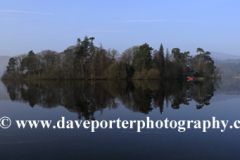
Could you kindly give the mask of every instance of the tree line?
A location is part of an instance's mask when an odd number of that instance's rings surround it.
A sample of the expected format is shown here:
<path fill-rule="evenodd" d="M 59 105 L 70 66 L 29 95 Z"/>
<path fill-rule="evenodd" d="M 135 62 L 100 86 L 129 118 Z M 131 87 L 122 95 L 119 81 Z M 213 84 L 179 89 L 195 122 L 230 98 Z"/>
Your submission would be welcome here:
<path fill-rule="evenodd" d="M 214 62 L 210 56 L 210 52 L 206 52 L 201 48 L 197 48 L 198 54 L 194 56 L 190 55 L 190 52 L 181 52 L 179 48 L 173 48 L 170 54 L 167 48 L 165 54 L 163 46 L 161 43 L 159 50 L 155 50 L 146 43 L 139 46 L 134 46 L 127 49 L 120 55 L 116 49 L 110 49 L 106 50 L 102 46 L 96 47 L 93 42 L 95 38 L 86 36 L 82 42 L 80 38 L 77 40 L 76 45 L 71 46 L 59 53 L 51 50 L 45 50 L 35 54 L 32 50 L 27 54 L 11 57 L 2 79 L 26 79 L 30 78 L 35 79 L 165 79 L 182 78 L 195 75 L 202 77 L 215 78 L 219 76 L 219 71 L 214 64 Z"/>

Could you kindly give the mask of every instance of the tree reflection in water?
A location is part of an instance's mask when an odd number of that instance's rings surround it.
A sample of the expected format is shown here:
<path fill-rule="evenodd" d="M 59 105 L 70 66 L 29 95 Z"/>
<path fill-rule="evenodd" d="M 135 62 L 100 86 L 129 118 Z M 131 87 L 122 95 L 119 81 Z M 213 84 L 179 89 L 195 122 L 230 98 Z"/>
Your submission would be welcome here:
<path fill-rule="evenodd" d="M 179 109 L 181 105 L 189 105 L 189 102 L 194 100 L 197 104 L 195 108 L 200 109 L 204 106 L 210 104 L 209 100 L 213 97 L 217 82 L 213 81 L 188 82 L 184 81 L 178 82 L 180 81 L 49 81 L 25 82 L 3 81 L 11 100 L 14 101 L 19 101 L 24 103 L 28 103 L 32 108 L 36 105 L 42 106 L 44 108 L 51 108 L 59 106 L 63 106 L 71 112 L 77 113 L 80 120 L 83 116 L 86 119 L 90 119 L 94 120 L 94 114 L 97 110 L 103 112 L 104 108 L 117 109 L 119 100 L 126 108 L 132 111 L 147 114 L 155 108 L 159 108 L 161 115 L 164 110 L 164 103 L 167 108 L 170 104 L 173 109 Z"/>

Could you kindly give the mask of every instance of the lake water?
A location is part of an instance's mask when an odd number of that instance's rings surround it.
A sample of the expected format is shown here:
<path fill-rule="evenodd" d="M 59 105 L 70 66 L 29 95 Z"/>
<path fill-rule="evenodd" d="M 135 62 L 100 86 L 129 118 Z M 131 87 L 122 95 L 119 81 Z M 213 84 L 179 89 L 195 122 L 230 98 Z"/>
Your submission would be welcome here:
<path fill-rule="evenodd" d="M 211 81 L 203 82 L 154 81 L 68 81 L 16 82 L 6 81 L 0 82 L 0 117 L 6 116 L 11 119 L 12 125 L 7 129 L 0 128 L 0 160 L 23 159 L 45 160 L 60 159 L 162 159 L 240 159 L 240 154 L 239 150 L 240 146 L 240 129 L 230 129 L 229 127 L 236 120 L 240 120 L 240 81 L 236 79 L 215 82 Z M 200 129 L 194 129 L 193 125 L 184 132 L 178 132 L 178 128 L 174 129 L 156 129 L 143 129 L 138 133 L 136 125 L 131 129 L 119 129 L 115 126 L 111 129 L 108 128 L 104 129 L 98 128 L 93 132 L 89 129 L 82 128 L 66 129 L 43 128 L 31 129 L 29 126 L 24 129 L 19 129 L 15 120 L 52 120 L 53 125 L 63 117 L 67 120 L 89 120 L 93 121 L 112 120 L 144 120 L 148 117 L 153 121 L 169 119 L 170 120 L 208 120 L 212 121 L 212 117 L 216 117 L 217 120 L 229 120 L 229 124 L 223 133 L 220 129 L 207 129 L 207 133 Z"/>

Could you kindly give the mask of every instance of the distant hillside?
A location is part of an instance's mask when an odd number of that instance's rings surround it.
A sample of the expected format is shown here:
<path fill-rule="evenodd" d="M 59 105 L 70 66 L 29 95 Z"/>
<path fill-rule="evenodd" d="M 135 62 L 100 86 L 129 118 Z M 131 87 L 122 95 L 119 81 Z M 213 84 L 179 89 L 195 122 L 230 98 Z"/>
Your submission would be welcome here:
<path fill-rule="evenodd" d="M 240 56 L 227 54 L 223 53 L 217 52 L 212 51 L 211 53 L 211 57 L 212 57 L 215 63 L 216 67 L 220 68 L 221 69 L 220 73 L 221 71 L 222 78 L 224 78 L 229 77 L 227 78 L 239 77 L 240 75 Z"/>
<path fill-rule="evenodd" d="M 240 56 L 234 55 L 223 53 L 212 51 L 211 52 L 211 57 L 215 60 L 221 60 L 236 59 L 240 59 Z"/>
<path fill-rule="evenodd" d="M 232 59 L 224 60 L 214 59 L 216 65 L 219 65 L 229 63 L 236 63 L 234 64 L 240 63 L 240 59 Z"/>
<path fill-rule="evenodd" d="M 2 74 L 3 74 L 5 70 L 7 65 L 8 65 L 8 62 L 10 58 L 9 56 L 0 56 L 0 76 L 2 76 Z"/>

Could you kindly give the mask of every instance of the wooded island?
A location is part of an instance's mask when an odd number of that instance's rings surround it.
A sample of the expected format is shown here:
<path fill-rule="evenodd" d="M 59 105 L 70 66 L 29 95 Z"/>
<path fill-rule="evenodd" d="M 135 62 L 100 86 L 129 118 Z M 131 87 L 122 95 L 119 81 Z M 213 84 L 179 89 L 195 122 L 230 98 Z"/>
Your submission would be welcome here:
<path fill-rule="evenodd" d="M 163 46 L 161 43 L 159 50 L 155 50 L 146 43 L 139 46 L 134 46 L 127 49 L 119 56 L 118 50 L 110 49 L 106 50 L 102 46 L 96 47 L 93 42 L 94 40 L 94 36 L 89 38 L 86 36 L 83 41 L 77 39 L 76 45 L 71 46 L 62 52 L 59 53 L 51 50 L 45 50 L 35 54 L 32 50 L 27 54 L 17 56 L 10 58 L 4 74 L 1 78 L 4 79 L 43 79 L 47 80 L 54 79 L 172 79 L 192 77 L 217 78 L 220 78 L 219 69 L 214 65 L 214 61 L 210 56 L 210 52 L 206 52 L 201 48 L 197 48 L 198 55 L 192 56 L 191 57 L 190 52 L 181 52 L 179 48 L 173 48 L 170 54 L 167 48 L 165 54 Z"/>

